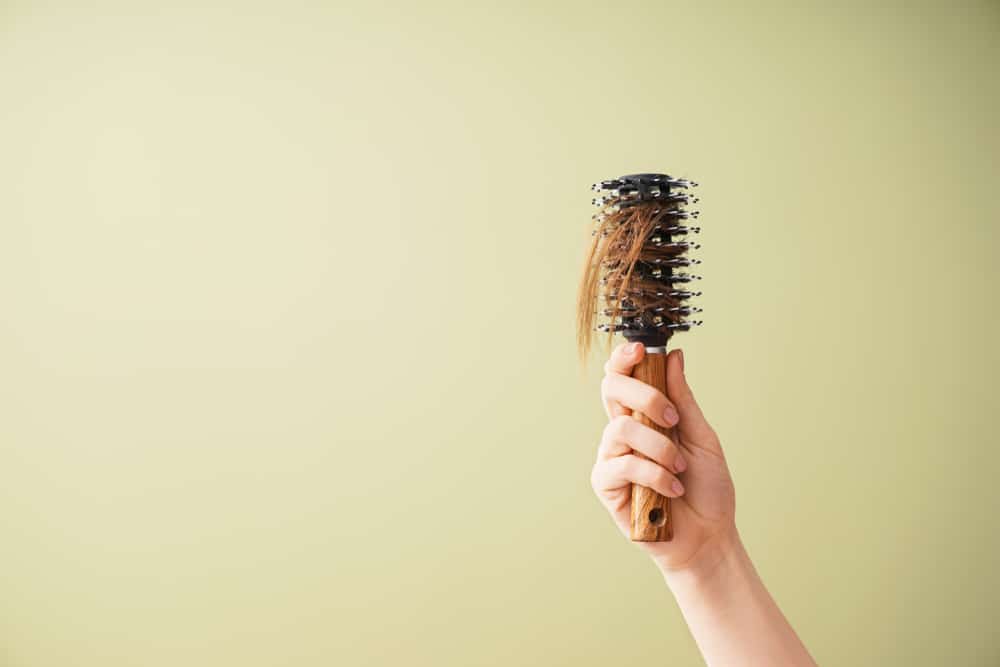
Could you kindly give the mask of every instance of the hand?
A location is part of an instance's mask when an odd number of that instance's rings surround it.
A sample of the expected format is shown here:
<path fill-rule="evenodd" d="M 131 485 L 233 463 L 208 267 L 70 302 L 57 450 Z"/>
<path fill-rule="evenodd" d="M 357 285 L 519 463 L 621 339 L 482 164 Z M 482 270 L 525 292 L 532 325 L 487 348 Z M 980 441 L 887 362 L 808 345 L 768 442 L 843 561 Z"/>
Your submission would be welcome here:
<path fill-rule="evenodd" d="M 638 483 L 672 499 L 673 539 L 669 542 L 640 542 L 640 547 L 649 553 L 664 572 L 691 569 L 720 557 L 720 552 L 738 541 L 734 522 L 735 508 L 734 488 L 718 437 L 703 416 L 685 379 L 683 353 L 679 350 L 670 351 L 667 361 L 667 396 L 650 386 L 630 377 L 631 370 L 646 354 L 642 344 L 622 344 L 615 349 L 605 366 L 605 376 L 602 382 L 602 398 L 610 421 L 604 431 L 591 477 L 592 486 L 622 532 L 629 535 L 631 484 Z M 664 428 L 675 426 L 675 442 L 631 417 L 632 411 L 639 411 Z"/>
<path fill-rule="evenodd" d="M 717 435 L 705 420 L 684 377 L 683 353 L 674 349 L 667 358 L 667 396 L 628 375 L 645 354 L 644 346 L 631 344 L 616 347 L 606 365 L 601 394 L 610 420 L 603 435 L 591 477 L 593 487 L 623 533 L 629 534 L 631 483 L 638 483 L 672 498 L 673 541 L 638 543 L 658 564 L 708 665 L 743 665 L 774 664 L 815 667 L 814 661 L 760 579 L 734 528 L 735 494 L 728 468 Z M 631 418 L 632 411 L 638 411 L 663 427 L 675 427 L 673 440 Z"/>

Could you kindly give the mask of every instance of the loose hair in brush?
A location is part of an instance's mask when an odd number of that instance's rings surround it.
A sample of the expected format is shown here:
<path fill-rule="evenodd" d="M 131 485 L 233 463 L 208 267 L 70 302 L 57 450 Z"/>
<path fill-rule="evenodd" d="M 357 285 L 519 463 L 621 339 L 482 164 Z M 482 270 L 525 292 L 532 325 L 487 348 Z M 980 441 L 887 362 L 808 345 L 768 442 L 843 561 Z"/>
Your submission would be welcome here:
<path fill-rule="evenodd" d="M 664 174 L 633 174 L 595 184 L 592 188 L 602 194 L 592 201 L 599 209 L 594 218 L 596 224 L 579 290 L 577 314 L 577 338 L 581 355 L 586 355 L 593 341 L 593 332 L 622 333 L 627 340 L 643 344 L 647 353 L 633 371 L 634 376 L 666 393 L 666 345 L 673 334 L 700 325 L 701 321 L 688 318 L 702 309 L 689 305 L 688 301 L 702 293 L 689 290 L 690 284 L 701 279 L 686 269 L 701 262 L 687 256 L 688 251 L 701 247 L 690 240 L 701 229 L 688 223 L 699 215 L 686 207 L 699 201 L 689 193 L 696 183 Z M 631 535 L 635 541 L 668 541 L 673 534 L 669 500 L 647 488 L 633 485 Z M 669 431 L 659 427 L 643 415 L 635 415 L 640 421 L 669 435 Z"/>

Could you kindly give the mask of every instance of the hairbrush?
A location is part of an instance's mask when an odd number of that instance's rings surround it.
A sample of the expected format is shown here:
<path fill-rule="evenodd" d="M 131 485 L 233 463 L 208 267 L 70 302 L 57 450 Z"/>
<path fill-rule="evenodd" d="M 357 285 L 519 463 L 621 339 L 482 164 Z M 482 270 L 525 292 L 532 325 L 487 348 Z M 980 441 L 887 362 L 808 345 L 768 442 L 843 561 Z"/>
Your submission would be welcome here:
<path fill-rule="evenodd" d="M 690 317 L 702 311 L 688 302 L 702 293 L 689 288 L 702 277 L 690 273 L 688 268 L 701 262 L 688 256 L 688 252 L 701 247 L 691 240 L 701 229 L 690 224 L 699 214 L 686 208 L 699 200 L 689 193 L 698 184 L 686 179 L 650 173 L 629 175 L 595 184 L 591 187 L 601 195 L 592 201 L 600 209 L 593 217 L 596 224 L 579 292 L 577 326 L 581 354 L 587 354 L 595 330 L 613 335 L 620 332 L 628 341 L 644 344 L 646 354 L 633 371 L 633 376 L 665 393 L 667 344 L 673 334 L 700 325 L 701 321 Z M 632 485 L 630 538 L 635 541 L 670 541 L 673 535 L 670 500 L 645 487 Z M 664 429 L 644 415 L 635 412 L 634 418 L 672 438 L 672 429 Z"/>

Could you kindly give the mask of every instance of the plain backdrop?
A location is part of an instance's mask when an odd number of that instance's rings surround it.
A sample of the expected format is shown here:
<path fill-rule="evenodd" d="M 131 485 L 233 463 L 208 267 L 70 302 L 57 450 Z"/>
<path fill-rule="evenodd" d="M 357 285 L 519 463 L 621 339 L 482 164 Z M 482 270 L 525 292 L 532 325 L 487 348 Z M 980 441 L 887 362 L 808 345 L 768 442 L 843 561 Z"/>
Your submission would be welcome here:
<path fill-rule="evenodd" d="M 995 2 L 281 3 L 7 2 L 0 3 L 0 663 L 6 667 L 230 665 L 696 665 L 701 660 L 669 593 L 648 561 L 619 536 L 589 490 L 589 471 L 604 418 L 598 399 L 600 352 L 582 369 L 574 350 L 573 307 L 582 251 L 588 239 L 590 182 L 636 171 L 666 171 L 701 181 L 704 328 L 681 337 L 691 383 L 724 443 L 736 481 L 740 531 L 766 582 L 820 663 L 832 665 L 996 665 L 1000 661 L 996 401 L 1000 100 L 1000 9 Z"/>

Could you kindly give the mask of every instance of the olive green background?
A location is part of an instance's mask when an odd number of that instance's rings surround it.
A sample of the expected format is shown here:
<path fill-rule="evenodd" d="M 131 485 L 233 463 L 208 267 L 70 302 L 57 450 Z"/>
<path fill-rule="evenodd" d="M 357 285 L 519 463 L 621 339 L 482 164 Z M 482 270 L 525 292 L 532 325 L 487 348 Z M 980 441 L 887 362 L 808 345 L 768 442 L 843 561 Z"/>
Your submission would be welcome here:
<path fill-rule="evenodd" d="M 0 664 L 6 667 L 163 665 L 697 665 L 701 659 L 655 568 L 617 533 L 589 490 L 589 471 L 602 424 L 598 355 L 581 371 L 573 345 L 573 298 L 589 221 L 590 182 L 638 170 L 666 170 L 701 181 L 705 328 L 682 337 L 691 382 L 724 443 L 737 482 L 740 531 L 766 582 L 818 660 L 827 665 L 1000 665 L 996 403 L 1000 97 L 1000 7 L 995 3 L 692 3 L 340 4 L 0 3 Z"/>

